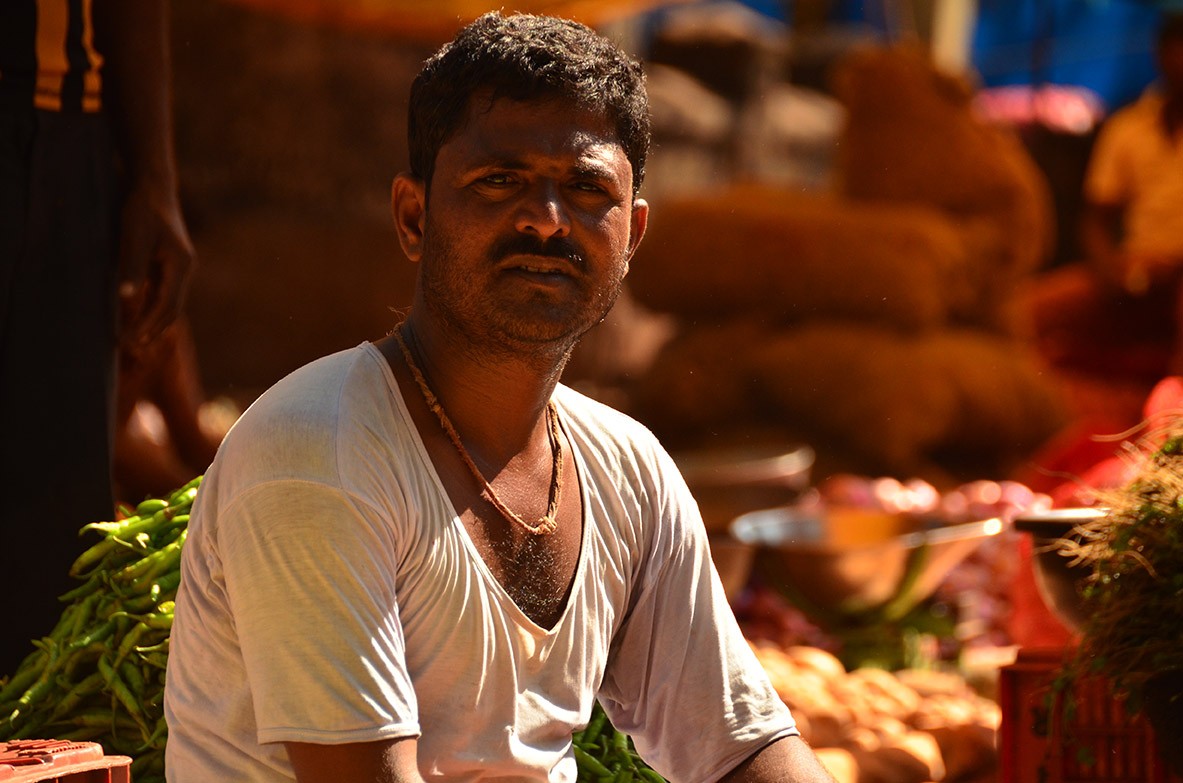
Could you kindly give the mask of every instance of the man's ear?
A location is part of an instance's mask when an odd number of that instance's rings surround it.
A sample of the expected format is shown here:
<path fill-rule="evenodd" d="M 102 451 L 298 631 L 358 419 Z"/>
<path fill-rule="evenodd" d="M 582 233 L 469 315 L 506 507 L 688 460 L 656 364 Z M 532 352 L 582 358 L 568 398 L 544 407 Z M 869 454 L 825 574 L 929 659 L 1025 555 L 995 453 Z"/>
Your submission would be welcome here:
<path fill-rule="evenodd" d="M 391 197 L 394 226 L 401 246 L 406 256 L 413 262 L 417 262 L 421 259 L 426 213 L 426 187 L 422 179 L 408 173 L 401 173 L 393 180 Z"/>
<path fill-rule="evenodd" d="M 630 234 L 628 250 L 628 256 L 631 260 L 645 233 L 649 211 L 649 205 L 644 199 L 636 198 L 633 203 L 630 221 Z"/>

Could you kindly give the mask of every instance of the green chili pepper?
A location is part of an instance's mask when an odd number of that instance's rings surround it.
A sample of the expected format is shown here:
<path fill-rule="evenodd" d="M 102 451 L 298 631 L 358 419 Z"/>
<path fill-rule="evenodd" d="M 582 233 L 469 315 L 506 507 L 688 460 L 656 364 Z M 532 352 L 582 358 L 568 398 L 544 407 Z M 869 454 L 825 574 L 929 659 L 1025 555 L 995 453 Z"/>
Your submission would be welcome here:
<path fill-rule="evenodd" d="M 170 504 L 167 500 L 155 498 L 148 498 L 142 502 L 137 506 L 135 511 L 136 515 L 143 517 L 146 516 L 151 516 L 162 510 L 167 508 Z"/>
<path fill-rule="evenodd" d="M 105 681 L 102 673 L 97 671 L 90 674 L 67 691 L 65 695 L 58 699 L 50 714 L 50 721 L 56 720 L 74 711 L 81 703 L 83 699 L 99 691 L 102 687 Z"/>
<path fill-rule="evenodd" d="M 8 682 L 0 688 L 0 705 L 16 699 L 28 689 L 42 674 L 44 661 L 40 661 L 40 665 L 30 662 L 27 658 Z"/>
<path fill-rule="evenodd" d="M 81 585 L 59 596 L 59 600 L 66 602 L 76 601 L 77 599 L 86 597 L 95 592 L 103 583 L 102 573 L 96 571 Z M 69 609 L 75 604 L 72 604 L 66 608 Z"/>
<path fill-rule="evenodd" d="M 93 644 L 104 640 L 110 636 L 114 631 L 116 627 L 116 618 L 110 618 L 100 625 L 92 629 L 85 635 L 72 641 L 69 645 L 68 649 L 72 651 L 82 649 Z"/>
<path fill-rule="evenodd" d="M 121 637 L 120 643 L 117 649 L 113 665 L 118 666 L 137 645 L 146 632 L 150 630 L 148 626 L 142 622 L 137 622 L 135 626 Z"/>
<path fill-rule="evenodd" d="M 593 774 L 601 776 L 611 776 L 612 772 L 598 760 L 578 746 L 573 746 L 574 755 L 578 764 L 588 770 Z"/>
<path fill-rule="evenodd" d="M 177 540 L 167 546 L 152 553 L 126 566 L 111 577 L 114 581 L 122 583 L 129 583 L 142 576 L 153 576 L 175 564 L 174 556 L 179 557 L 179 552 L 185 536 L 186 531 L 182 531 Z M 146 584 L 143 589 L 148 589 Z"/>
<path fill-rule="evenodd" d="M 124 661 L 123 664 L 111 667 L 117 671 L 132 693 L 136 697 L 137 703 L 145 701 L 146 687 L 145 678 L 138 668 L 129 661 Z"/>
<path fill-rule="evenodd" d="M 123 508 L 120 520 L 96 522 L 83 527 L 79 534 L 98 534 L 102 539 L 86 548 L 69 569 L 80 584 L 59 596 L 65 606 L 49 636 L 31 641 L 34 648 L 9 679 L 0 679 L 0 740 L 24 735 L 100 741 L 107 750 L 135 757 L 136 783 L 162 783 L 167 730 L 163 704 L 174 599 L 181 580 L 180 559 L 188 531 L 189 513 L 202 477 L 198 477 L 166 498 L 148 498 L 133 509 Z"/>
<path fill-rule="evenodd" d="M 165 718 L 162 714 L 158 719 L 155 727 L 152 733 L 145 742 L 144 749 L 153 748 L 159 750 L 164 750 L 166 739 L 167 741 L 168 730 L 167 723 Z"/>
<path fill-rule="evenodd" d="M 137 697 L 105 658 L 99 658 L 98 667 L 113 695 L 133 719 L 137 727 L 143 732 L 144 736 L 148 736 L 150 732 L 145 723 L 143 712 Z"/>

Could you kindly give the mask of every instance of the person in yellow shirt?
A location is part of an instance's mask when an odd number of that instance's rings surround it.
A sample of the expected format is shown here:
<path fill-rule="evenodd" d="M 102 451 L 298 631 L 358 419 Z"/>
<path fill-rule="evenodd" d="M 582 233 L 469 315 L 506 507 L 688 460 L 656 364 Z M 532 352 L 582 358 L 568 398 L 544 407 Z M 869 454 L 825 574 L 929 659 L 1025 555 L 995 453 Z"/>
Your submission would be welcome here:
<path fill-rule="evenodd" d="M 1169 373 L 1183 372 L 1183 318 L 1179 317 L 1183 281 L 1183 13 L 1164 14 L 1159 30 L 1156 56 L 1160 78 L 1137 101 L 1113 114 L 1101 127 L 1086 172 L 1079 234 L 1085 262 L 1052 271 L 1041 283 L 1032 305 L 1036 337 L 1045 354 L 1059 366 L 1120 377 L 1124 376 L 1152 382 Z"/>

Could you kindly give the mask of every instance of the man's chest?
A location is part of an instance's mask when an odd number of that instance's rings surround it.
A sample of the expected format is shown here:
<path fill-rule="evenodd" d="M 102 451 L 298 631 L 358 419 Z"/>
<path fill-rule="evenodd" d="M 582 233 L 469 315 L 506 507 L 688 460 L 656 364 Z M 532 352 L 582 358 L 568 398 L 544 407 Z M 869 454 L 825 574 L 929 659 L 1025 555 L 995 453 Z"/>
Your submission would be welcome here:
<path fill-rule="evenodd" d="M 464 521 L 473 546 L 490 575 L 522 613 L 542 628 L 552 628 L 559 620 L 566 606 L 577 570 L 579 555 L 578 529 L 573 525 L 571 531 L 561 530 L 545 537 L 530 534 L 490 536 L 482 520 Z"/>
<path fill-rule="evenodd" d="M 617 555 L 592 520 L 572 563 L 561 555 L 562 566 L 494 555 L 487 557 L 457 519 L 421 553 L 415 553 L 396 576 L 398 609 L 403 630 L 407 668 L 420 698 L 420 710 L 431 713 L 477 709 L 503 687 L 546 695 L 569 720 L 566 709 L 579 710 L 585 692 L 594 692 L 603 677 L 613 639 L 627 611 L 632 586 L 627 569 L 620 567 Z M 554 611 L 556 618 L 550 625 L 535 620 L 529 608 Z M 566 583 L 561 575 L 569 570 L 572 576 Z M 513 574 L 501 573 L 505 569 L 517 569 Z"/>
<path fill-rule="evenodd" d="M 1138 123 L 1131 122 L 1120 128 L 1119 161 L 1127 179 L 1126 186 L 1136 197 L 1171 191 L 1175 193 L 1183 192 L 1183 183 L 1176 186 L 1183 178 L 1183 134 L 1167 135 L 1158 117 L 1143 116 Z"/>
<path fill-rule="evenodd" d="M 552 628 L 563 615 L 577 574 L 583 539 L 583 513 L 580 488 L 571 465 L 556 511 L 557 526 L 553 531 L 545 533 L 532 532 L 512 519 L 500 514 L 490 504 L 479 501 L 469 504 L 459 519 L 483 566 L 518 609 L 541 628 Z"/>
<path fill-rule="evenodd" d="M 570 447 L 557 452 L 562 465 L 557 470 L 515 477 L 508 469 L 481 488 L 473 482 L 470 472 L 455 464 L 447 450 L 435 464 L 451 506 L 455 510 L 472 565 L 487 576 L 527 618 L 542 628 L 552 628 L 563 614 L 576 574 L 582 549 L 583 521 L 582 487 Z M 557 522 L 553 528 L 541 524 L 543 511 Z"/>

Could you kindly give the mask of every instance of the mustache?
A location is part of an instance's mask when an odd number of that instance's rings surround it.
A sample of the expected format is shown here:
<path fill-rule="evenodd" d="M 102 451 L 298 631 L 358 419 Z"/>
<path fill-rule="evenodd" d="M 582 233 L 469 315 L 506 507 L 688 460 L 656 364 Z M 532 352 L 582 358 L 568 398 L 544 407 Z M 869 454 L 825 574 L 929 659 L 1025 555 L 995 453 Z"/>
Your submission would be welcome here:
<path fill-rule="evenodd" d="M 584 257 L 578 245 L 566 237 L 557 237 L 546 240 L 526 234 L 503 238 L 492 247 L 491 256 L 494 261 L 499 261 L 514 255 L 530 255 L 542 257 L 550 257 L 568 261 L 579 269 L 583 269 L 585 264 Z"/>

